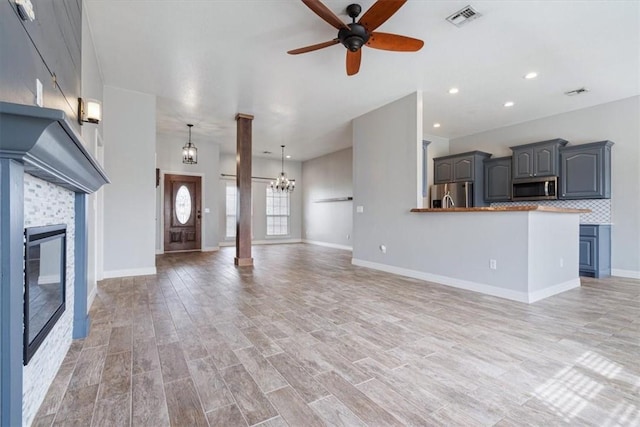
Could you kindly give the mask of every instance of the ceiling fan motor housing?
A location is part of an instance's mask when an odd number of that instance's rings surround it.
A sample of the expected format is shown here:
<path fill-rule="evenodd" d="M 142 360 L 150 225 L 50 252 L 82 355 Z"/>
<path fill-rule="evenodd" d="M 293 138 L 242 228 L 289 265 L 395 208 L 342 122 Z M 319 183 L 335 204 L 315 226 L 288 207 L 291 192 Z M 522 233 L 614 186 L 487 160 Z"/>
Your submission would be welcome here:
<path fill-rule="evenodd" d="M 369 39 L 370 35 L 367 31 L 363 25 L 356 23 L 348 24 L 349 30 L 344 28 L 340 29 L 338 34 L 338 38 L 343 45 L 348 49 L 353 52 L 355 52 L 361 48 Z"/>

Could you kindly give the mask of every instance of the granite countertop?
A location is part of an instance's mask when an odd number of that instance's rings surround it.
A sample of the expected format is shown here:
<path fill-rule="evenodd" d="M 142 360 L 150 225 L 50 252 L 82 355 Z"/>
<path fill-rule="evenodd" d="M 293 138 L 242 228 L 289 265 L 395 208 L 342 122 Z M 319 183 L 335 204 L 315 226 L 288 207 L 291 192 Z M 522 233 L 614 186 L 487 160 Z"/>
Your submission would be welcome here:
<path fill-rule="evenodd" d="M 559 213 L 588 213 L 592 211 L 588 209 L 561 208 L 550 206 L 529 205 L 531 206 L 511 206 L 489 207 L 454 208 L 415 208 L 411 209 L 411 212 L 425 213 L 435 213 L 440 212 L 440 213 L 463 212 L 507 212 L 530 211 L 535 211 Z"/>

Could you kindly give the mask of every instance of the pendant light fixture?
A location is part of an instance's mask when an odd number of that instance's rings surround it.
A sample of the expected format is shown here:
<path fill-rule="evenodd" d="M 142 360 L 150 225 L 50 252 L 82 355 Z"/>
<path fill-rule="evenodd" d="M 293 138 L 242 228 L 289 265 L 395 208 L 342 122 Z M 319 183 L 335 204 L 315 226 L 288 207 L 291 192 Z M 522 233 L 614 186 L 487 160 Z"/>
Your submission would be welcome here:
<path fill-rule="evenodd" d="M 189 131 L 189 138 L 188 143 L 182 148 L 183 164 L 197 164 L 197 149 L 195 145 L 191 141 L 191 129 L 193 126 L 193 124 L 187 124 Z"/>
<path fill-rule="evenodd" d="M 280 175 L 275 181 L 271 181 L 270 186 L 272 190 L 279 192 L 287 192 L 289 193 L 294 191 L 295 187 L 295 179 L 288 179 L 284 171 L 284 151 L 285 145 L 281 145 L 282 153 L 282 170 Z"/>

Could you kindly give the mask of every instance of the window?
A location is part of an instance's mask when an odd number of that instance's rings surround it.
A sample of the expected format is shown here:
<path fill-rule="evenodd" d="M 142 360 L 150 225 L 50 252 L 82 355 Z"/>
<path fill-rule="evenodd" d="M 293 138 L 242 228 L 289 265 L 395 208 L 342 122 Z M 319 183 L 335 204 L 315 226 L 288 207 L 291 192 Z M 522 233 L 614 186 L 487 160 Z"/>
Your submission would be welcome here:
<path fill-rule="evenodd" d="M 279 192 L 267 187 L 266 190 L 266 213 L 267 225 L 266 236 L 281 236 L 289 234 L 288 223 L 290 212 L 290 196 L 288 192 Z"/>
<path fill-rule="evenodd" d="M 227 238 L 232 238 L 236 236 L 236 219 L 237 197 L 237 191 L 235 183 L 226 183 L 226 232 L 225 234 Z"/>

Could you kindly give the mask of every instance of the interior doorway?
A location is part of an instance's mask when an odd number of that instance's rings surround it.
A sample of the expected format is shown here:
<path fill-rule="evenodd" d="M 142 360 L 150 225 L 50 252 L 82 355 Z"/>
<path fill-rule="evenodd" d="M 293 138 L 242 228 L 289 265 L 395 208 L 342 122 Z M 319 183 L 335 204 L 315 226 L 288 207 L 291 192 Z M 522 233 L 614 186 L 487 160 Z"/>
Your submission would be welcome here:
<path fill-rule="evenodd" d="M 201 176 L 195 176 L 172 174 L 164 174 L 164 252 L 187 251 L 199 251 L 201 247 Z"/>

